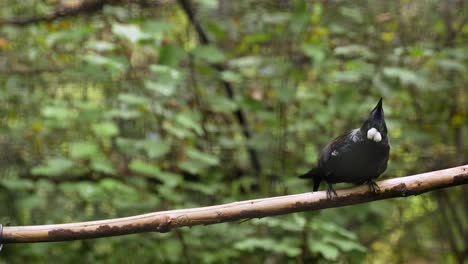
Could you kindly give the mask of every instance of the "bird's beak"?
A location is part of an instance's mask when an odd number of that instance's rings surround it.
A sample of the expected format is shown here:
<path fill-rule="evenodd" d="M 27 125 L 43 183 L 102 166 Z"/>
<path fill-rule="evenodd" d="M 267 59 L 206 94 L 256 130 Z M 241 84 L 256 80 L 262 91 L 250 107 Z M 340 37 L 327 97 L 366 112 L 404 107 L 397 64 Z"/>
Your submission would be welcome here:
<path fill-rule="evenodd" d="M 383 98 L 380 98 L 379 102 L 378 103 L 372 111 L 372 115 L 376 118 L 382 118 L 383 116 L 383 108 L 382 101 L 383 103 Z"/>

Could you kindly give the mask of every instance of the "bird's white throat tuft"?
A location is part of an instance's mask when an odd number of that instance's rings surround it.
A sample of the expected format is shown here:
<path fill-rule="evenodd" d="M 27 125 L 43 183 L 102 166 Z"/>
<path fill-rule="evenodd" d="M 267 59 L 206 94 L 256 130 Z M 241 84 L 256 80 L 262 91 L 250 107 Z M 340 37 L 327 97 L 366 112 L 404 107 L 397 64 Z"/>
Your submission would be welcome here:
<path fill-rule="evenodd" d="M 372 128 L 367 131 L 367 138 L 370 140 L 372 140 L 376 142 L 380 142 L 382 139 L 382 137 L 379 131 L 376 128 Z"/>

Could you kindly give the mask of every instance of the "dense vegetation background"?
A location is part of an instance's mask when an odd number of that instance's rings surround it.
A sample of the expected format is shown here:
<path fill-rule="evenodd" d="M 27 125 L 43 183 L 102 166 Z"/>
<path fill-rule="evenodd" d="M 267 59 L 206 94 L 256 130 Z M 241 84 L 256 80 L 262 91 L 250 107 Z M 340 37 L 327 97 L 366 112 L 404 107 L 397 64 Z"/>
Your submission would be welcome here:
<path fill-rule="evenodd" d="M 392 146 L 390 165 L 383 177 L 395 177 L 468 163 L 467 125 L 468 99 L 468 4 L 465 0 L 333 1 L 258 1 L 200 0 L 196 1 L 126 0 L 5 0 L 0 2 L 0 223 L 14 225 L 46 224 L 112 218 L 162 210 L 203 206 L 233 201 L 310 191 L 312 186 L 294 177 L 312 167 L 320 149 L 327 141 L 348 129 L 357 127 L 382 95 Z M 63 263 L 84 261 L 88 263 L 321 263 L 337 261 L 343 263 L 462 263 L 468 259 L 468 189 L 464 186 L 404 199 L 375 202 L 356 206 L 203 227 L 185 228 L 165 234 L 142 234 L 75 242 L 6 245 L 0 256 L 0 263 Z"/>

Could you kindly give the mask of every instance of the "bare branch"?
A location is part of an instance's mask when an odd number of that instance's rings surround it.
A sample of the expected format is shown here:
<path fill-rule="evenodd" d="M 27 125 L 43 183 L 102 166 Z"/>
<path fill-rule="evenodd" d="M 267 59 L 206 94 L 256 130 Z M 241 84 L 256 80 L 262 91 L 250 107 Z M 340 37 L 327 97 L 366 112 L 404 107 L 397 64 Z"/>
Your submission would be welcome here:
<path fill-rule="evenodd" d="M 0 69 L 0 74 L 3 75 L 11 75 L 15 74 L 20 75 L 33 75 L 45 73 L 55 73 L 63 71 L 65 69 L 57 68 L 30 68 L 19 67 L 17 68 L 11 68 L 3 70 L 4 69 Z"/>
<path fill-rule="evenodd" d="M 102 9 L 104 5 L 109 4 L 115 4 L 121 2 L 121 0 L 98 0 L 94 1 L 84 1 L 79 4 L 75 6 L 67 7 L 59 7 L 53 12 L 49 14 L 43 16 L 33 17 L 20 17 L 0 20 L 0 25 L 6 25 L 25 26 L 31 24 L 42 22 L 48 22 L 56 20 L 61 18 L 78 16 L 83 13 L 91 13 L 96 12 Z"/>
<path fill-rule="evenodd" d="M 207 45 L 211 44 L 207 34 L 195 16 L 195 12 L 191 3 L 190 0 L 178 0 L 179 3 L 186 15 L 190 22 L 196 30 L 199 40 L 202 45 Z M 247 140 L 251 138 L 251 134 L 249 126 L 248 121 L 245 114 L 241 109 L 237 109 L 234 113 L 237 120 L 242 130 L 243 135 Z M 261 165 L 257 153 L 253 147 L 249 146 L 248 145 L 247 149 L 251 162 L 256 174 L 259 175 L 261 172 Z M 221 82 L 224 88 L 226 94 L 230 99 L 234 99 L 235 95 L 231 83 L 223 80 Z M 226 70 L 225 66 L 221 64 L 211 64 L 212 67 L 219 72 Z"/>
<path fill-rule="evenodd" d="M 468 165 L 405 177 L 386 180 L 378 182 L 380 192 L 372 194 L 365 185 L 336 191 L 339 196 L 328 200 L 324 191 L 243 201 L 220 205 L 205 207 L 158 212 L 122 218 L 76 223 L 49 225 L 27 226 L 4 226 L 1 238 L 2 243 L 49 242 L 96 238 L 146 232 L 168 232 L 175 228 L 186 226 L 204 225 L 235 221 L 239 220 L 287 214 L 297 212 L 323 209 L 350 205 L 397 197 L 405 197 L 419 194 L 434 190 L 468 183 Z"/>

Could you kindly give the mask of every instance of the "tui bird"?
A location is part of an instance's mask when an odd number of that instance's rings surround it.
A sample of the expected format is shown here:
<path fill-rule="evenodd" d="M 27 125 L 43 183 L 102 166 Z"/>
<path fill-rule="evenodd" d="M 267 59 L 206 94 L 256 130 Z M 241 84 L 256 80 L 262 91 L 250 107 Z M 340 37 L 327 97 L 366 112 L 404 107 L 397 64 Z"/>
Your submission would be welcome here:
<path fill-rule="evenodd" d="M 317 191 L 322 180 L 327 183 L 327 197 L 331 198 L 333 194 L 337 196 L 332 184 L 343 182 L 357 184 L 362 184 L 366 183 L 371 191 L 375 193 L 379 188 L 377 184 L 373 181 L 375 179 L 386 170 L 389 157 L 390 146 L 387 131 L 382 104 L 382 97 L 369 115 L 367 119 L 360 128 L 353 129 L 329 142 L 321 151 L 316 167 L 298 177 L 303 178 L 311 178 L 313 181 L 313 190 Z"/>

